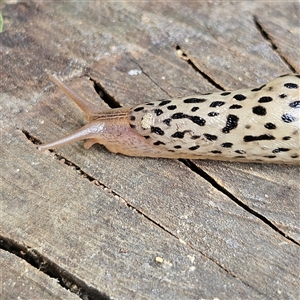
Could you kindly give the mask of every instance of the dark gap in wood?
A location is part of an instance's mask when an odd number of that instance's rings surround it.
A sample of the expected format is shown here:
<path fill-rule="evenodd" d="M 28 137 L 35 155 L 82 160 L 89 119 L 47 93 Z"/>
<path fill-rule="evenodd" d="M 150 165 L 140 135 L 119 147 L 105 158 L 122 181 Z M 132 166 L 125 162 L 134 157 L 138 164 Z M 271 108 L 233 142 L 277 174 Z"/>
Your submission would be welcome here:
<path fill-rule="evenodd" d="M 111 108 L 119 108 L 123 106 L 115 100 L 114 97 L 109 94 L 102 85 L 98 81 L 94 79 L 89 76 L 89 80 L 93 82 L 94 88 L 97 93 L 104 102 Z"/>
<path fill-rule="evenodd" d="M 131 209 L 133 209 L 138 213 L 171 235 L 177 239 L 179 238 L 177 237 L 161 225 L 149 217 L 133 206 L 124 199 L 119 195 L 101 183 L 96 179 L 89 175 L 85 172 L 77 165 L 58 154 L 57 154 L 55 150 L 49 149 L 51 150 L 47 150 L 54 155 L 54 158 L 62 162 L 68 166 L 73 168 L 77 173 L 97 186 L 100 187 L 108 193 L 118 197 L 120 199 L 125 203 L 125 205 Z M 23 129 L 22 131 L 28 140 L 32 142 L 33 144 L 38 145 L 42 143 L 38 140 L 38 139 L 34 137 L 27 131 Z"/>
<path fill-rule="evenodd" d="M 131 209 L 133 209 L 138 213 L 153 223 L 157 226 L 177 239 L 179 238 L 174 235 L 174 234 L 152 219 L 133 206 L 119 195 L 101 183 L 96 179 L 89 175 L 80 168 L 79 166 L 68 160 L 62 156 L 56 153 L 55 150 L 50 149 L 49 152 L 53 154 L 55 159 L 61 161 L 68 166 L 73 168 L 77 173 L 97 186 L 100 187 L 107 192 L 112 195 L 116 196 L 125 203 L 125 205 Z M 42 143 L 38 140 L 38 139 L 34 137 L 27 131 L 23 129 L 22 131 L 28 140 L 32 142 L 33 144 L 38 145 Z"/>
<path fill-rule="evenodd" d="M 132 205 L 123 198 L 118 194 L 107 187 L 96 179 L 86 173 L 82 171 L 80 167 L 58 154 L 53 150 L 50 149 L 49 152 L 54 154 L 54 158 L 73 168 L 77 173 L 94 184 L 110 194 L 114 195 L 116 197 L 121 201 L 129 208 L 136 211 L 136 212 L 161 229 L 173 237 L 199 253 L 204 257 L 208 259 L 214 263 L 224 271 L 231 276 L 235 278 L 239 278 L 216 261 L 212 258 L 206 255 L 197 248 L 196 248 L 189 243 L 183 241 L 178 237 L 170 231 L 160 224 L 154 220 Z M 28 140 L 30 140 L 33 144 L 38 145 L 42 143 L 38 139 L 34 137 L 27 131 L 23 129 L 22 131 Z M 250 286 L 248 283 L 240 279 L 245 285 Z M 93 299 L 95 298 L 87 298 L 87 300 Z M 184 161 L 183 159 L 179 161 Z M 103 298 L 98 298 L 100 300 Z"/>
<path fill-rule="evenodd" d="M 166 90 L 165 90 L 152 79 L 149 74 L 144 71 L 142 67 L 137 61 L 130 59 L 130 61 L 134 63 L 141 69 L 142 73 L 143 74 L 154 84 L 161 90 L 169 96 L 167 97 L 171 97 Z"/>
<path fill-rule="evenodd" d="M 107 295 L 88 285 L 83 281 L 74 275 L 62 268 L 52 261 L 35 250 L 28 246 L 19 243 L 9 238 L 0 235 L 0 248 L 19 257 L 24 260 L 32 266 L 50 277 L 57 279 L 58 283 L 64 288 L 77 295 L 82 299 L 87 300 L 108 300 L 110 299 Z"/>
<path fill-rule="evenodd" d="M 177 52 L 180 51 L 181 53 L 179 56 L 179 57 L 190 65 L 194 71 L 198 73 L 204 78 L 211 84 L 218 89 L 225 91 L 225 90 L 222 86 L 217 83 L 210 77 L 198 68 L 197 67 L 187 55 L 181 49 L 179 45 L 176 45 L 176 48 L 175 48 Z"/>
<path fill-rule="evenodd" d="M 54 158 L 62 162 L 68 166 L 73 168 L 79 174 L 83 177 L 87 179 L 91 182 L 98 186 L 100 186 L 104 189 L 107 190 L 107 188 L 96 179 L 81 170 L 81 168 L 72 162 L 68 160 L 62 156 L 56 153 L 56 151 L 52 149 L 50 149 L 46 151 L 48 151 L 54 155 Z M 38 139 L 31 135 L 27 130 L 23 129 L 21 130 L 28 140 L 32 142 L 35 145 L 39 145 L 43 143 Z"/>
<path fill-rule="evenodd" d="M 270 36 L 259 22 L 257 16 L 254 15 L 253 19 L 255 26 L 265 40 L 270 44 L 272 49 L 276 52 L 283 61 L 289 68 L 293 73 L 297 73 L 295 69 L 288 61 L 280 52 L 280 51 Z"/>
<path fill-rule="evenodd" d="M 38 139 L 33 136 L 27 131 L 24 129 L 21 130 L 28 140 L 34 144 L 37 145 L 39 145 L 43 143 Z M 17 129 L 19 129 L 18 127 Z"/>
<path fill-rule="evenodd" d="M 244 203 L 215 181 L 215 179 L 201 169 L 197 167 L 194 163 L 189 160 L 185 159 L 179 159 L 179 160 L 194 172 L 201 176 L 202 177 L 210 183 L 211 185 L 224 194 L 232 200 L 238 205 L 245 210 L 259 219 L 271 228 L 284 237 L 290 241 L 300 246 L 300 244 L 295 240 L 286 234 L 276 226 L 269 220 L 267 218 L 251 208 Z"/>

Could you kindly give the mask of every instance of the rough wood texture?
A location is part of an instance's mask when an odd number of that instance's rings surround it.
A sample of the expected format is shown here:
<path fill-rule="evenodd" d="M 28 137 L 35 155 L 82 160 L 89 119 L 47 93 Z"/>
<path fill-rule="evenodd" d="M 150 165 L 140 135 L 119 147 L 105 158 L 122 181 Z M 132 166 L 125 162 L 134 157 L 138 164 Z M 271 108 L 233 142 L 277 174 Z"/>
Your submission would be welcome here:
<path fill-rule="evenodd" d="M 67 300 L 76 300 L 80 299 L 78 296 L 63 288 L 58 284 L 56 279 L 50 278 L 46 275 L 30 265 L 25 261 L 10 253 L 0 249 L 0 258 L 1 268 L 3 272 L 1 290 L 1 299 L 9 300 L 22 299 L 44 299 Z"/>
<path fill-rule="evenodd" d="M 99 145 L 85 151 L 80 143 L 43 153 L 35 151 L 35 143 L 53 140 L 84 125 L 84 116 L 79 109 L 48 81 L 47 72 L 57 73 L 68 85 L 103 108 L 132 105 L 147 101 L 226 89 L 254 87 L 285 73 L 300 72 L 299 57 L 299 2 L 234 2 L 230 3 L 192 2 L 113 2 L 5 1 L 1 8 L 4 19 L 4 30 L 0 35 L 0 49 L 3 58 L 0 66 L 1 82 L 1 182 L 2 186 L 0 232 L 1 264 L 3 299 L 15 299 L 18 295 L 30 299 L 192 299 L 299 299 L 299 248 L 300 240 L 299 217 L 299 167 L 294 166 L 227 163 L 223 162 L 133 158 L 112 154 Z M 6 288 L 17 281 L 16 289 Z"/>

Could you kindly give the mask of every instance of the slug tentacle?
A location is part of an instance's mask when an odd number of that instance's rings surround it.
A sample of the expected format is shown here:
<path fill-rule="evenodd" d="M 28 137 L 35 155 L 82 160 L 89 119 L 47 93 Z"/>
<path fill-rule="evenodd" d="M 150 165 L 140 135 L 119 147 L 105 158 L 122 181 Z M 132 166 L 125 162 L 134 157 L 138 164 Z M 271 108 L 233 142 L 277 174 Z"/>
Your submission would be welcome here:
<path fill-rule="evenodd" d="M 78 95 L 77 95 L 68 87 L 55 75 L 49 74 L 49 79 L 53 82 L 74 102 L 78 105 L 81 110 L 85 113 L 88 120 L 92 120 L 97 112 L 101 112 L 98 106 L 82 98 Z"/>
<path fill-rule="evenodd" d="M 300 76 L 295 74 L 282 76 L 258 88 L 233 91 L 219 92 L 207 95 L 196 95 L 174 99 L 170 99 L 146 103 L 130 108 L 113 109 L 103 112 L 95 105 L 77 96 L 56 77 L 50 77 L 86 114 L 90 122 L 82 128 L 64 138 L 52 143 L 41 145 L 38 149 L 43 150 L 67 144 L 84 139 L 89 139 L 85 144 L 85 149 L 96 143 L 102 144 L 110 151 L 131 156 L 138 156 L 176 158 L 205 159 L 250 162 L 299 164 L 300 140 L 300 119 L 299 113 L 300 103 L 299 96 Z"/>
<path fill-rule="evenodd" d="M 54 148 L 66 145 L 75 142 L 85 139 L 92 139 L 94 138 L 96 134 L 101 134 L 101 129 L 103 132 L 103 124 L 100 123 L 96 124 L 89 123 L 72 133 L 60 139 L 50 143 L 38 146 L 38 150 L 45 150 Z M 90 147 L 86 147 L 87 149 Z"/>

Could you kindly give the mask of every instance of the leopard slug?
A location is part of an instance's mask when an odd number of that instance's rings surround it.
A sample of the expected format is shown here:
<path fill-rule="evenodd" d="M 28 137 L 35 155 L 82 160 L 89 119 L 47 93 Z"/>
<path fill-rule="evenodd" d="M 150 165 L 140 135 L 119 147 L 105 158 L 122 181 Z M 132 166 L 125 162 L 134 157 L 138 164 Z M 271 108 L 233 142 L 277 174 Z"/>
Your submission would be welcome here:
<path fill-rule="evenodd" d="M 300 129 L 299 114 L 300 103 L 299 98 L 300 75 L 292 74 L 282 76 L 258 88 L 222 92 L 149 102 L 130 108 L 111 109 L 103 112 L 96 105 L 79 97 L 61 82 L 57 77 L 50 75 L 50 79 L 60 87 L 66 95 L 72 99 L 85 113 L 89 122 L 80 129 L 63 138 L 48 144 L 40 145 L 37 149 L 44 150 L 68 144 L 79 140 L 88 139 L 83 146 L 87 149 L 97 142 L 103 145 L 112 152 L 135 156 L 173 158 L 206 159 L 229 161 L 273 163 L 300 164 L 299 154 L 300 148 L 299 133 Z"/>

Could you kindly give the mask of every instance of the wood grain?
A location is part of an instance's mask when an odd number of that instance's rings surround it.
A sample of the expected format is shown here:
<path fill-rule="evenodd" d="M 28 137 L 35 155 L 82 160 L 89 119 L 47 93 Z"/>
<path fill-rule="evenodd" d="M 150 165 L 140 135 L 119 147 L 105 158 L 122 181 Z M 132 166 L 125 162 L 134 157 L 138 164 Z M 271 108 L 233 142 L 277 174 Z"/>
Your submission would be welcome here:
<path fill-rule="evenodd" d="M 35 299 L 76 300 L 80 299 L 78 296 L 63 288 L 58 284 L 56 279 L 50 278 L 46 275 L 30 265 L 26 261 L 21 259 L 10 253 L 3 250 L 0 250 L 1 269 L 5 271 L 2 278 L 1 291 L 1 295 L 2 299 L 12 300 L 17 299 Z"/>
<path fill-rule="evenodd" d="M 299 225 L 299 166 L 271 165 L 136 158 L 109 153 L 102 145 L 94 146 L 88 151 L 79 143 L 42 153 L 35 150 L 35 144 L 57 139 L 85 124 L 84 114 L 47 79 L 47 72 L 56 73 L 75 91 L 99 105 L 102 110 L 120 106 L 130 106 L 147 101 L 229 89 L 258 86 L 279 75 L 299 71 L 299 48 L 294 41 L 299 40 L 298 19 L 299 6 L 292 2 L 236 2 L 228 3 L 200 2 L 109 2 L 5 1 L 1 7 L 5 29 L 0 35 L 0 47 L 4 59 L 0 66 L 1 120 L 1 208 L 0 231 L 1 240 L 24 245 L 24 251 L 36 251 L 59 267 L 63 278 L 80 283 L 70 294 L 45 271 L 41 272 L 21 256 L 2 246 L 1 261 L 7 268 L 7 277 L 2 267 L 2 294 L 7 300 L 22 296 L 32 299 L 214 299 L 299 299 L 300 234 Z M 7 289 L 13 282 L 18 282 L 18 290 Z M 51 264 L 45 269 L 51 271 Z"/>

